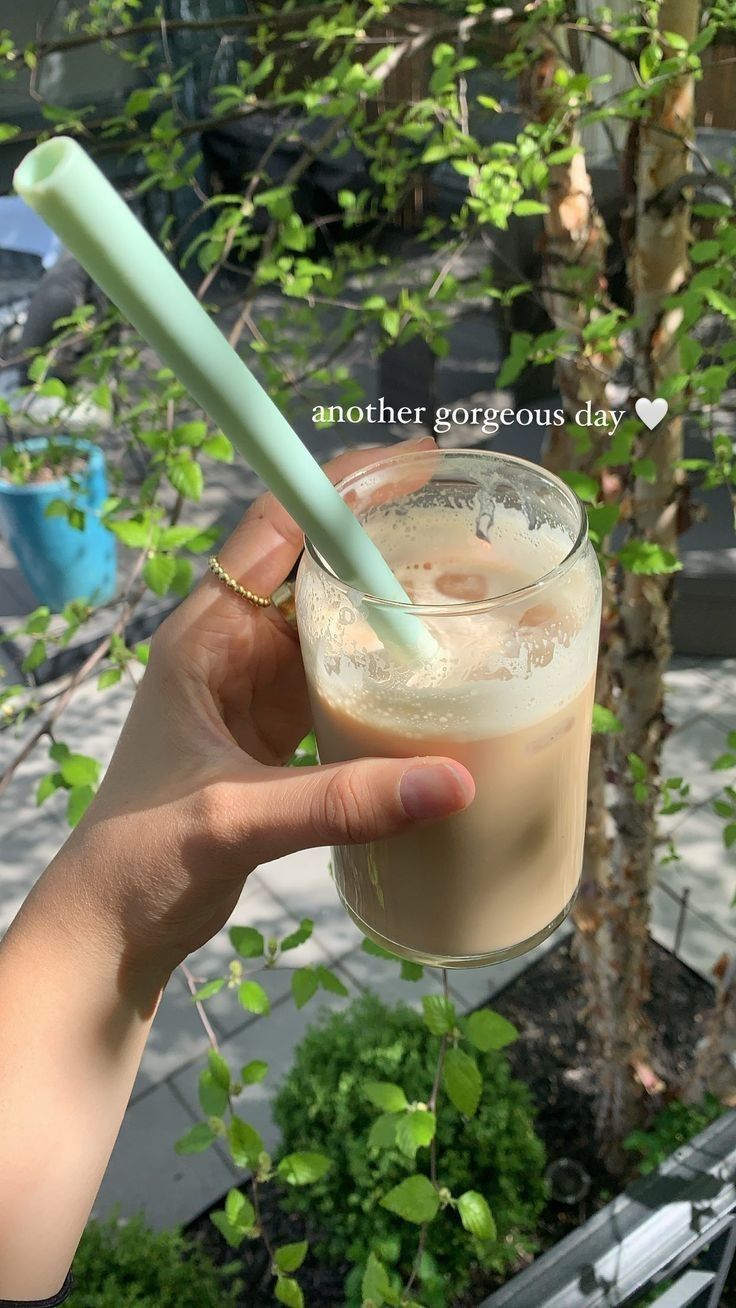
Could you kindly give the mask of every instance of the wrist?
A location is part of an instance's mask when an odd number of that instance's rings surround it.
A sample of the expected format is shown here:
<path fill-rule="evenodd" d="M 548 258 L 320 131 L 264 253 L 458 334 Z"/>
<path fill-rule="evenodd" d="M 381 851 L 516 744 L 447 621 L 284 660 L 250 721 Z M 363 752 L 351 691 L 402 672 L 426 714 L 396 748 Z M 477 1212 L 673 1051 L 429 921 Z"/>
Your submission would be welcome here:
<path fill-rule="evenodd" d="M 108 985 L 124 1001 L 132 1002 L 142 1016 L 153 1011 L 176 964 L 160 952 L 144 949 L 131 930 L 123 911 L 124 897 L 131 893 L 122 874 L 114 880 L 106 874 L 81 830 L 75 830 L 39 880 L 27 904 L 28 910 L 39 914 L 47 939 L 56 941 L 66 957 L 96 984 Z"/>

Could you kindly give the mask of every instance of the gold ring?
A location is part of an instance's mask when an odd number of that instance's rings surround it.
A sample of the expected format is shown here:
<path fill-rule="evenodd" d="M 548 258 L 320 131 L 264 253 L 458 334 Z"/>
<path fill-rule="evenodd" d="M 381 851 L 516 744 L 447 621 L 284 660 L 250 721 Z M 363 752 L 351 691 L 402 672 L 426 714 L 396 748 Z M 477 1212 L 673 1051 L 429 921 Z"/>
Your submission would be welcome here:
<path fill-rule="evenodd" d="M 258 608 L 266 608 L 272 604 L 278 608 L 284 618 L 291 626 L 296 627 L 296 620 L 294 598 L 294 587 L 292 583 L 287 581 L 278 586 L 271 596 L 262 596 L 253 592 L 239 583 L 222 567 L 217 556 L 213 555 L 209 558 L 208 565 L 211 572 L 231 590 L 241 598 Z"/>

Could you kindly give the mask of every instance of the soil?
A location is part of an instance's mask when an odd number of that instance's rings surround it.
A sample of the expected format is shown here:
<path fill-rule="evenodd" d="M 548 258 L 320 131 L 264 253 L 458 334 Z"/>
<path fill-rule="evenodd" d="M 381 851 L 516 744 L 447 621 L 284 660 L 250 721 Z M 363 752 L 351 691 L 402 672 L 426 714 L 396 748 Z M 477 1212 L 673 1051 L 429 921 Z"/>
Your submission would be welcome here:
<path fill-rule="evenodd" d="M 567 940 L 525 971 L 493 999 L 491 1006 L 518 1026 L 520 1039 L 506 1051 L 516 1075 L 528 1085 L 537 1108 L 536 1129 L 546 1145 L 549 1165 L 562 1158 L 573 1160 L 591 1177 L 587 1197 L 571 1205 L 551 1199 L 541 1215 L 536 1234 L 541 1253 L 594 1214 L 618 1192 L 624 1182 L 608 1173 L 595 1148 L 592 1075 L 588 1060 L 581 973 Z M 651 941 L 652 997 L 646 1010 L 654 1030 L 654 1067 L 666 1083 L 675 1084 L 687 1069 L 713 997 L 711 986 L 665 950 Z M 224 1263 L 239 1259 L 246 1287 L 241 1298 L 243 1308 L 273 1308 L 272 1279 L 261 1241 L 247 1243 L 236 1252 L 229 1248 L 209 1220 L 209 1209 L 186 1229 L 202 1240 L 211 1254 Z M 319 1267 L 309 1255 L 298 1275 L 307 1304 L 328 1308 L 345 1308 L 342 1287 L 347 1267 Z M 306 1238 L 301 1217 L 280 1212 L 276 1187 L 264 1187 L 261 1199 L 263 1223 L 275 1245 Z M 471 1295 L 453 1308 L 472 1308 L 501 1284 L 496 1278 L 478 1280 Z"/>

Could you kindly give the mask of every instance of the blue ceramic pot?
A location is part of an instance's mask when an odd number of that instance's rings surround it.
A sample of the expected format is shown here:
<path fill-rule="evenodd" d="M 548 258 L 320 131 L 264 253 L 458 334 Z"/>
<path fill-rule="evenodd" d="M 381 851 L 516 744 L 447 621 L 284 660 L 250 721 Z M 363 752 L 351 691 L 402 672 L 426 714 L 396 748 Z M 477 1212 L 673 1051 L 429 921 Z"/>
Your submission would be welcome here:
<path fill-rule="evenodd" d="M 86 467 L 72 479 L 61 476 L 58 480 L 15 485 L 0 479 L 0 531 L 12 548 L 25 579 L 39 602 L 57 613 L 71 600 L 80 598 L 91 604 L 99 604 L 113 597 L 116 585 L 116 537 L 100 522 L 100 508 L 108 494 L 104 455 L 101 449 L 88 441 L 76 438 L 53 436 L 53 445 L 71 445 L 87 458 Z M 84 528 L 73 528 L 65 517 L 47 517 L 45 511 L 51 501 L 62 499 L 85 512 Z M 16 446 L 33 454 L 41 452 L 50 443 L 45 437 L 22 441 Z"/>

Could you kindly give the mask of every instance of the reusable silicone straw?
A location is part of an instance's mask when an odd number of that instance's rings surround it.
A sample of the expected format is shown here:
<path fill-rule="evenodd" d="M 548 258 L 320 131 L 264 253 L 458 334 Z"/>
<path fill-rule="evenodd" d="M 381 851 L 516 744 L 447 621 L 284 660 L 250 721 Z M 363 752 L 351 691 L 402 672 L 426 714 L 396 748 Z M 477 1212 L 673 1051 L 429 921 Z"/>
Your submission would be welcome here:
<path fill-rule="evenodd" d="M 339 579 L 370 595 L 406 604 L 411 602 L 378 549 L 295 432 L 92 159 L 74 139 L 60 136 L 35 147 L 21 162 L 14 175 L 15 191 L 44 219 L 93 278 L 238 449 L 311 540 Z M 401 611 L 368 606 L 365 614 L 381 639 L 416 655 L 428 657 L 437 651 L 434 639 L 417 617 Z"/>

